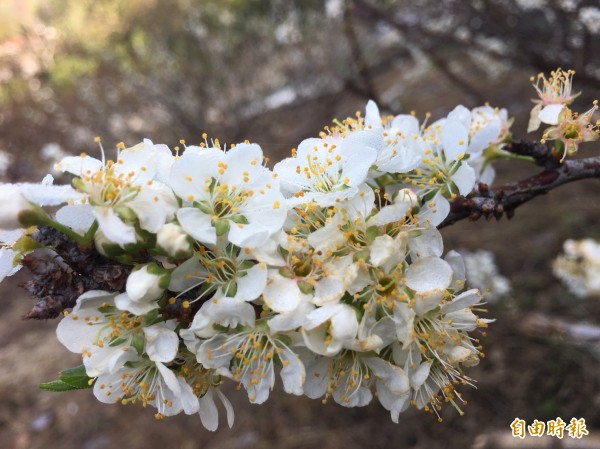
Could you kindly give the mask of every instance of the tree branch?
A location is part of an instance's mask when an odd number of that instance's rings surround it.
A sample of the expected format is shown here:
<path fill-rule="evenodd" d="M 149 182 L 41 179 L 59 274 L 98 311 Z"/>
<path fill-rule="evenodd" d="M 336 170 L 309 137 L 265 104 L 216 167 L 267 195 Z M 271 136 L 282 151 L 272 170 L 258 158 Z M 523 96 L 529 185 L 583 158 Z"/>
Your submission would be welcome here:
<path fill-rule="evenodd" d="M 498 220 L 505 215 L 510 219 L 513 215 L 516 208 L 534 198 L 560 186 L 574 181 L 591 178 L 600 178 L 600 156 L 583 159 L 568 160 L 561 164 L 557 163 L 550 149 L 544 145 L 533 142 L 514 142 L 507 147 L 508 151 L 533 156 L 538 164 L 545 167 L 544 171 L 536 175 L 523 180 L 491 189 L 485 184 L 480 183 L 478 191 L 467 196 L 459 196 L 451 202 L 451 210 L 449 215 L 437 228 L 443 228 L 466 218 L 474 222 L 482 216 L 489 220 L 493 217 Z M 546 156 L 542 155 L 546 150 Z"/>

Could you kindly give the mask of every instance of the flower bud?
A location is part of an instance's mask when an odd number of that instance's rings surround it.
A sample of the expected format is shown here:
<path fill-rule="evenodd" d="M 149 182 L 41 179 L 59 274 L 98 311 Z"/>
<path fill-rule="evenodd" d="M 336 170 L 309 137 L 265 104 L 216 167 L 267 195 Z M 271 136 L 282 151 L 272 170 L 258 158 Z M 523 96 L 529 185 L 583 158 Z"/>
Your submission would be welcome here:
<path fill-rule="evenodd" d="M 164 291 L 164 278 L 168 276 L 168 272 L 157 265 L 153 263 L 145 265 L 141 268 L 131 273 L 127 280 L 126 287 L 127 294 L 132 301 L 137 302 L 148 302 L 159 298 Z"/>
<path fill-rule="evenodd" d="M 157 308 L 158 304 L 157 300 L 161 297 L 168 285 L 170 280 L 170 273 L 166 270 L 160 267 L 155 263 L 150 263 L 143 266 L 130 274 L 127 280 L 126 287 L 126 292 L 120 294 L 115 297 L 115 305 L 121 310 L 125 310 L 137 315 L 144 315 Z"/>
<path fill-rule="evenodd" d="M 157 233 L 157 245 L 170 256 L 183 258 L 187 255 L 191 255 L 192 247 L 187 235 L 180 226 L 174 223 L 167 223 L 160 228 Z"/>
<path fill-rule="evenodd" d="M 395 200 L 396 203 L 404 203 L 408 204 L 412 208 L 419 206 L 419 200 L 417 194 L 411 189 L 406 188 L 399 191 Z"/>

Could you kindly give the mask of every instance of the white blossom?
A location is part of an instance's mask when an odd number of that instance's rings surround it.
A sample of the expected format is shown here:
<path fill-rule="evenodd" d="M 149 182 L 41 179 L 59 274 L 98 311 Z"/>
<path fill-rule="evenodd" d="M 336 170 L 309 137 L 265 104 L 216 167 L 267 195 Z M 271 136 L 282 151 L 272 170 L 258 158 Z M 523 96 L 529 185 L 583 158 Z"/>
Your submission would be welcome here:
<path fill-rule="evenodd" d="M 274 169 L 281 183 L 282 190 L 288 199 L 289 205 L 298 205 L 304 203 L 312 202 L 321 207 L 331 206 L 342 200 L 351 198 L 358 193 L 359 186 L 365 181 L 369 169 L 376 159 L 377 151 L 369 145 L 369 133 L 365 131 L 359 131 L 345 136 L 335 134 L 322 138 L 312 138 L 302 141 L 298 147 L 295 156 L 285 159 L 277 164 Z"/>
<path fill-rule="evenodd" d="M 600 295 L 600 244 L 596 241 L 592 239 L 573 240 L 569 239 L 564 242 L 563 247 L 564 254 L 559 255 L 555 260 L 553 264 L 553 271 L 556 276 L 565 283 L 569 290 L 574 294 L 580 297 L 592 297 Z"/>
<path fill-rule="evenodd" d="M 171 158 L 170 150 L 164 145 L 155 145 L 147 139 L 143 143 L 120 151 L 116 161 L 109 160 L 105 162 L 86 155 L 67 157 L 56 165 L 57 170 L 74 174 L 78 177 L 73 182 L 78 190 L 86 195 L 86 199 L 93 208 L 92 212 L 99 224 L 101 230 L 109 240 L 120 245 L 137 242 L 136 233 L 133 223 L 137 218 L 142 229 L 151 232 L 157 232 L 160 227 L 173 216 L 177 208 L 177 203 L 172 191 L 160 182 L 155 180 L 160 172 L 158 163 L 162 157 Z"/>
<path fill-rule="evenodd" d="M 210 245 L 216 244 L 218 236 L 226 235 L 229 242 L 241 247 L 255 247 L 261 245 L 273 234 L 281 229 L 287 213 L 285 200 L 279 190 L 279 184 L 271 172 L 263 166 L 263 155 L 259 145 L 243 143 L 227 151 L 215 148 L 188 147 L 182 156 L 173 163 L 168 183 L 178 197 L 184 201 L 184 207 L 178 210 L 177 217 L 182 228 L 192 237 L 199 242 Z"/>

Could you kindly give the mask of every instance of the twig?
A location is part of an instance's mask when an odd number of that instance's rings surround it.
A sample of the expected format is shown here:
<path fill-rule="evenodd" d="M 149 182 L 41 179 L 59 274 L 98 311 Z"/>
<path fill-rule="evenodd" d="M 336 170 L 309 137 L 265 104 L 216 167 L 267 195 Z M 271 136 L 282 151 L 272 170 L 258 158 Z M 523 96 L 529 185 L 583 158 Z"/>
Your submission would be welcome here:
<path fill-rule="evenodd" d="M 383 21 L 397 30 L 397 32 L 406 37 L 410 42 L 426 55 L 432 64 L 443 76 L 460 89 L 476 103 L 483 103 L 483 98 L 481 94 L 474 89 L 472 85 L 453 73 L 447 61 L 435 51 L 435 47 L 440 42 L 434 40 L 434 45 L 428 44 L 421 40 L 414 37 L 414 30 L 429 37 L 431 34 L 421 27 L 414 24 L 408 26 L 398 21 L 394 17 L 375 6 L 363 0 L 352 0 L 356 7 L 363 14 L 357 14 L 357 17 L 364 19 L 370 17 L 376 20 Z"/>
<path fill-rule="evenodd" d="M 451 210 L 449 216 L 437 227 L 442 228 L 466 218 L 474 221 L 483 216 L 489 220 L 493 217 L 498 220 L 505 215 L 510 219 L 513 215 L 516 208 L 534 198 L 560 186 L 574 181 L 591 178 L 600 178 L 600 157 L 593 157 L 584 159 L 568 160 L 561 164 L 554 166 L 552 153 L 547 153 L 545 159 L 539 151 L 543 151 L 539 144 L 528 142 L 515 142 L 509 147 L 513 152 L 524 151 L 532 151 L 527 154 L 535 158 L 538 164 L 547 167 L 544 171 L 536 175 L 520 181 L 504 185 L 493 189 L 480 182 L 478 191 L 467 196 L 459 196 L 451 202 Z"/>

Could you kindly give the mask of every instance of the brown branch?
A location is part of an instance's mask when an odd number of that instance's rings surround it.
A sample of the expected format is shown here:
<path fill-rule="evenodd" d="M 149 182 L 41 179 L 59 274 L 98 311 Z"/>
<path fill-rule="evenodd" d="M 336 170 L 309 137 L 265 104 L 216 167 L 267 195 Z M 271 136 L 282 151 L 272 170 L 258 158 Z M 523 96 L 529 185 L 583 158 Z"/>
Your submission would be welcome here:
<path fill-rule="evenodd" d="M 353 0 L 354 5 L 357 10 L 355 14 L 358 18 L 364 20 L 369 18 L 386 23 L 395 29 L 401 35 L 405 37 L 428 58 L 435 69 L 450 82 L 463 91 L 470 99 L 476 103 L 484 103 L 483 96 L 469 83 L 452 71 L 448 62 L 440 53 L 435 50 L 439 45 L 440 40 L 436 40 L 439 36 L 414 23 L 408 25 L 401 22 L 392 15 L 367 1 L 363 0 Z M 434 37 L 433 43 L 428 43 L 418 38 L 419 33 L 429 38 Z M 453 35 L 450 34 L 443 39 L 456 40 Z"/>
<path fill-rule="evenodd" d="M 466 197 L 460 196 L 451 202 L 450 214 L 437 228 L 442 228 L 466 218 L 474 221 L 483 216 L 489 220 L 493 217 L 498 220 L 505 215 L 510 219 L 513 215 L 516 208 L 534 198 L 560 186 L 575 181 L 591 178 L 600 178 L 600 156 L 583 159 L 568 160 L 561 164 L 553 167 L 554 156 L 549 152 L 544 160 L 540 153 L 538 158 L 531 154 L 539 164 L 546 168 L 543 172 L 523 180 L 491 189 L 486 184 L 480 184 L 477 192 L 470 194 Z M 515 153 L 517 149 L 524 151 L 543 151 L 539 144 L 524 142 L 515 142 L 509 148 Z"/>
<path fill-rule="evenodd" d="M 553 170 L 559 168 L 561 165 L 560 158 L 561 156 L 557 154 L 552 146 L 535 141 L 516 140 L 505 145 L 504 144 L 503 150 L 517 155 L 530 157 L 533 158 L 536 164 L 541 166 L 548 170 Z"/>

